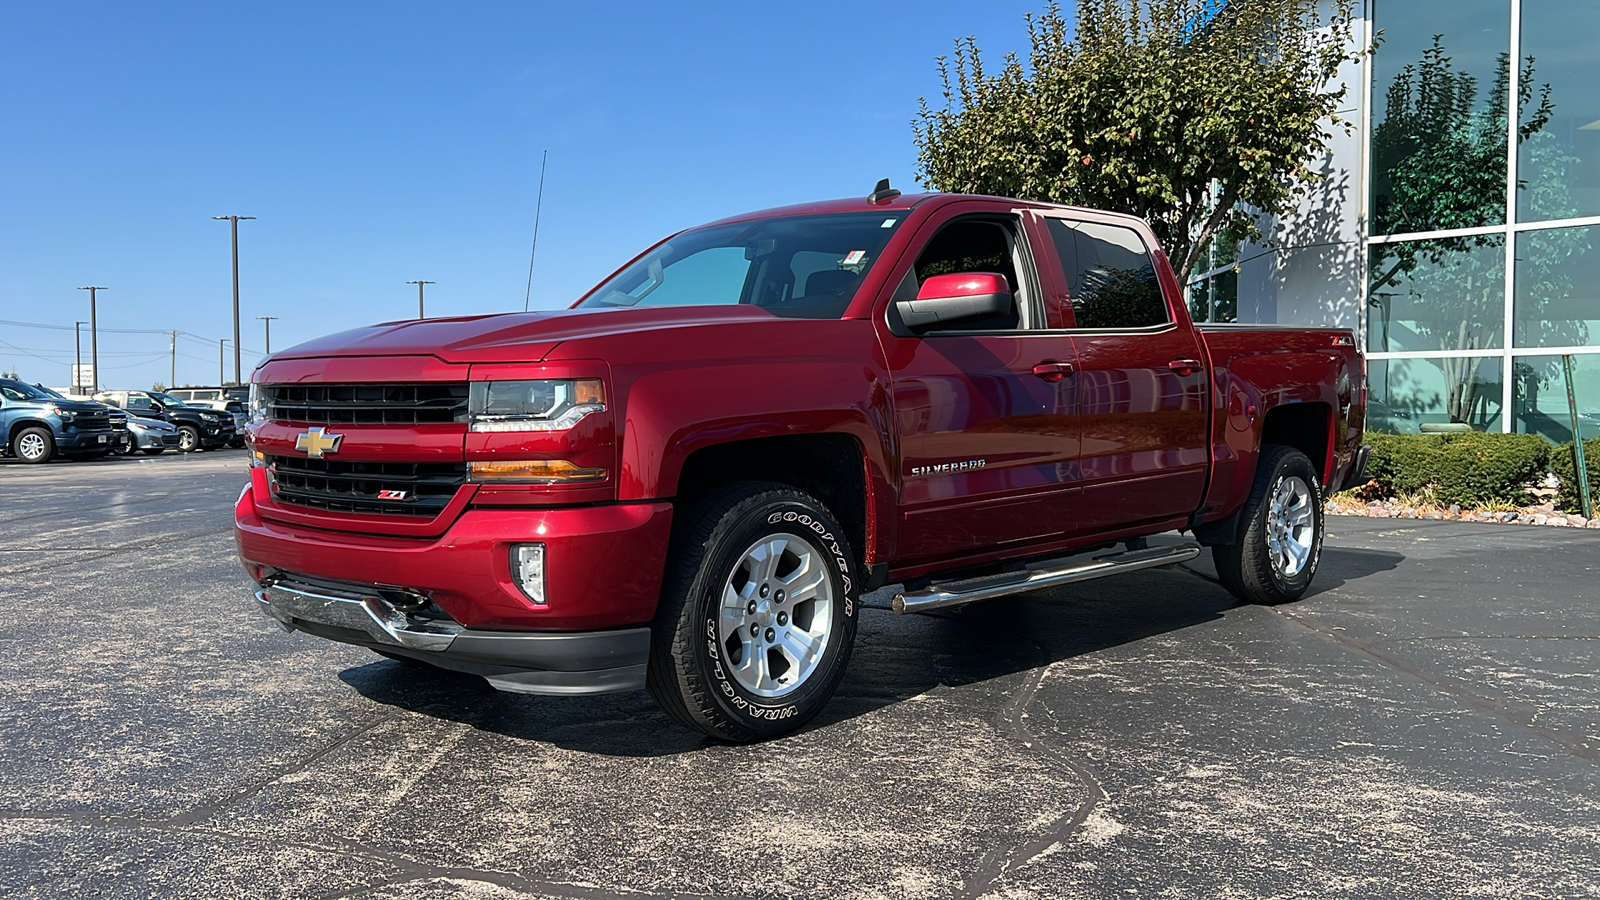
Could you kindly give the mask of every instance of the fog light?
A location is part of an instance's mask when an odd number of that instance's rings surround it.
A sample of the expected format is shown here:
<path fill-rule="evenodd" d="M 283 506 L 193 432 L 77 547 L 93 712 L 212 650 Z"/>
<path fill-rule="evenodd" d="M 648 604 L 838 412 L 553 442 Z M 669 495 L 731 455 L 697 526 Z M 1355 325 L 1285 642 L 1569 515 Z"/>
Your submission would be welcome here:
<path fill-rule="evenodd" d="M 513 579 L 530 601 L 537 605 L 545 605 L 547 601 L 544 582 L 544 557 L 545 545 L 538 543 L 512 545 L 510 552 L 510 562 Z"/>

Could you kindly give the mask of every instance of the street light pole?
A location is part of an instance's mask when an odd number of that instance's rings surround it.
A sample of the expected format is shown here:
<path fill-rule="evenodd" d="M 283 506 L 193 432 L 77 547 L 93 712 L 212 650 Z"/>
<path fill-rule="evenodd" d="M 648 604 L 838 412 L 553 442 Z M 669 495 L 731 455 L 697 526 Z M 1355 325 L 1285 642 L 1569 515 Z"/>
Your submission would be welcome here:
<path fill-rule="evenodd" d="M 270 344 L 270 322 L 281 317 L 265 316 L 256 317 L 264 322 L 265 336 L 265 351 L 268 356 L 271 353 Z"/>
<path fill-rule="evenodd" d="M 241 382 L 241 364 L 239 347 L 240 325 L 238 248 L 238 222 L 242 220 L 254 220 L 253 216 L 228 215 L 230 216 L 212 216 L 214 220 L 230 220 L 232 244 L 233 311 L 233 342 L 235 347 L 234 360 L 234 385 Z M 225 380 L 219 377 L 219 381 Z"/>
<path fill-rule="evenodd" d="M 171 366 L 169 376 L 168 388 L 169 390 L 176 386 L 175 370 L 176 360 L 176 347 L 175 345 L 176 337 L 183 332 L 174 330 L 169 332 L 170 340 Z"/>
<path fill-rule="evenodd" d="M 73 375 L 73 394 L 81 394 L 81 325 L 86 323 L 79 321 L 74 321 L 75 339 L 75 365 Z"/>
<path fill-rule="evenodd" d="M 429 281 L 417 280 L 419 281 L 407 281 L 408 284 L 416 284 L 418 288 L 419 319 L 425 318 L 424 305 L 424 285 L 436 283 L 437 282 Z"/>
<path fill-rule="evenodd" d="M 91 395 L 97 391 L 98 387 L 97 319 L 96 306 L 96 295 L 98 290 L 107 290 L 105 286 L 83 286 L 78 289 L 90 291 L 91 305 L 91 371 L 93 383 L 90 390 Z"/>
<path fill-rule="evenodd" d="M 219 384 L 225 384 L 225 349 L 228 339 L 224 338 L 219 340 Z"/>

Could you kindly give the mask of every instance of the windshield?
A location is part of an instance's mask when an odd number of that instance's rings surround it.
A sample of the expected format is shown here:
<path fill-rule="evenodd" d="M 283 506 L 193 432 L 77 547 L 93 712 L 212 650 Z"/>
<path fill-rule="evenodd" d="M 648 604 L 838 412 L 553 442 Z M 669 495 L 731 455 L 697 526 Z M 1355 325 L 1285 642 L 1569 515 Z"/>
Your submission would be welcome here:
<path fill-rule="evenodd" d="M 40 385 L 33 385 L 34 389 L 41 391 L 53 398 L 65 400 L 70 399 L 63 395 L 59 392 L 51 388 Z"/>
<path fill-rule="evenodd" d="M 595 289 L 577 308 L 590 308 L 746 304 L 758 306 L 777 316 L 799 318 L 838 318 L 844 312 L 868 268 L 875 262 L 905 214 L 901 211 L 778 217 L 690 230 L 671 238 Z"/>
<path fill-rule="evenodd" d="M 167 406 L 178 407 L 183 407 L 187 405 L 184 402 L 164 392 L 151 392 L 151 396 L 155 398 L 163 404 Z"/>
<path fill-rule="evenodd" d="M 30 400 L 48 400 L 55 399 L 52 395 L 26 383 L 7 380 L 0 383 L 0 393 L 8 399 L 19 401 Z"/>

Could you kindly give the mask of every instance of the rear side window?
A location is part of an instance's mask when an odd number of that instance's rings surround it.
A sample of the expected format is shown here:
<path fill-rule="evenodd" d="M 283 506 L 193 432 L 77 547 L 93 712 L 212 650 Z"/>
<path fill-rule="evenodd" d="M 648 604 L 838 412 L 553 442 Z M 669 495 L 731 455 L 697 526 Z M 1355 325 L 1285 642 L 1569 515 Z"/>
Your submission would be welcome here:
<path fill-rule="evenodd" d="M 1170 317 L 1150 255 L 1138 233 L 1132 229 L 1098 223 L 1048 218 L 1048 228 L 1066 279 L 1076 327 L 1099 329 L 1134 329 L 1168 324 Z"/>

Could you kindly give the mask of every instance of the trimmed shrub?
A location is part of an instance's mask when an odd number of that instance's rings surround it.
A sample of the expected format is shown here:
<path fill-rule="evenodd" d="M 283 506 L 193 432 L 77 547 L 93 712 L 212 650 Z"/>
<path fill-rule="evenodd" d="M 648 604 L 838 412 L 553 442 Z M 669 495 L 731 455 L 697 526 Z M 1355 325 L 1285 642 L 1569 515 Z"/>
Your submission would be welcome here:
<path fill-rule="evenodd" d="M 1420 435 L 1369 433 L 1363 439 L 1373 447 L 1367 473 L 1387 495 L 1414 494 L 1429 489 L 1438 504 L 1472 506 L 1493 503 L 1523 505 L 1529 500 L 1525 488 L 1549 472 L 1551 443 L 1540 435 L 1464 432 Z"/>
<path fill-rule="evenodd" d="M 1574 455 L 1574 443 L 1569 441 L 1551 450 L 1550 467 L 1561 483 L 1556 503 L 1567 512 L 1582 513 L 1581 500 L 1576 477 L 1576 461 Z M 1584 448 L 1591 503 L 1600 508 L 1600 437 L 1584 440 Z"/>

